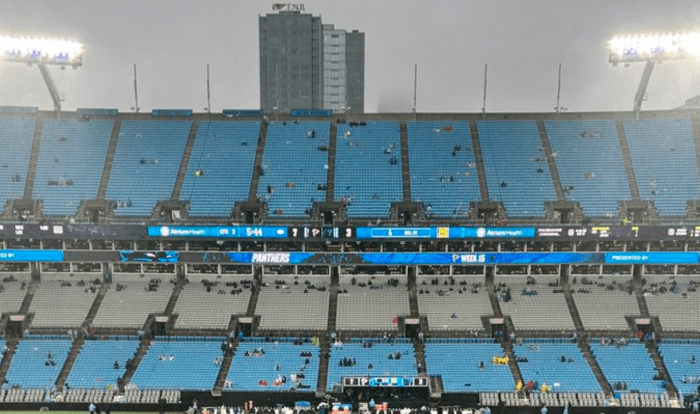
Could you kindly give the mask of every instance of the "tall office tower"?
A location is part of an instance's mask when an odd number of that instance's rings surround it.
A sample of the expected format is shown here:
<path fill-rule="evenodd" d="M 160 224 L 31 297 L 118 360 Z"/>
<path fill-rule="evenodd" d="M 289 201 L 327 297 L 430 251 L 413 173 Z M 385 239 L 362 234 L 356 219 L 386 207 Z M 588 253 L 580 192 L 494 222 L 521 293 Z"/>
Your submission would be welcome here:
<path fill-rule="evenodd" d="M 292 109 L 331 109 L 336 112 L 364 112 L 364 34 L 356 31 L 350 32 L 334 29 L 333 25 L 323 25 L 320 17 L 315 17 L 310 14 L 303 13 L 303 5 L 282 4 L 272 6 L 278 13 L 259 17 L 261 107 L 266 113 L 288 112 Z"/>

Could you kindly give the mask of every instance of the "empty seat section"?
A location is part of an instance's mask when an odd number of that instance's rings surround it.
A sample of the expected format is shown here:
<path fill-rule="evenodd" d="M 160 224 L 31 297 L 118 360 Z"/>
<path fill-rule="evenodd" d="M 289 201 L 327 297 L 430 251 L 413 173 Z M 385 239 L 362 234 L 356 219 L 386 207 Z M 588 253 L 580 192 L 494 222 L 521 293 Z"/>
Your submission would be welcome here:
<path fill-rule="evenodd" d="M 114 203 L 116 216 L 150 216 L 158 201 L 170 199 L 191 127 L 191 121 L 124 121 L 121 125 L 119 140 L 115 151 L 111 173 L 106 195 L 108 200 Z"/>
<path fill-rule="evenodd" d="M 549 169 L 537 125 L 535 121 L 476 121 L 490 200 L 503 202 L 508 217 L 544 217 L 544 205 L 546 201 L 554 201 L 556 196 Z"/>
<path fill-rule="evenodd" d="M 32 327 L 80 327 L 84 322 L 97 294 L 97 289 L 94 293 L 84 286 L 74 286 L 77 281 L 73 279 L 70 287 L 65 281 L 51 280 L 46 280 L 36 286 L 37 287 L 28 312 L 34 312 Z"/>
<path fill-rule="evenodd" d="M 346 204 L 348 216 L 352 218 L 389 218 L 391 203 L 403 200 L 402 162 L 399 123 L 394 121 L 370 121 L 363 125 L 339 124 L 337 130 L 337 147 L 335 166 L 335 186 L 334 197 L 336 201 Z"/>
<path fill-rule="evenodd" d="M 674 331 L 697 332 L 697 328 L 700 324 L 700 294 L 697 290 L 697 280 L 690 276 L 686 277 L 676 276 L 670 281 L 668 277 L 645 275 L 648 286 L 643 287 L 644 294 L 650 315 L 658 316 L 664 331 Z"/>
<path fill-rule="evenodd" d="M 495 283 L 505 285 L 498 294 L 500 299 L 500 304 L 503 314 L 510 316 L 516 330 L 574 330 L 574 325 L 562 288 L 549 286 L 559 281 L 557 277 L 539 275 L 533 280 L 535 284 L 529 284 L 522 280 L 522 276 L 499 276 L 495 277 Z M 510 300 L 505 301 L 502 293 L 506 288 L 511 290 Z"/>
<path fill-rule="evenodd" d="M 192 217 L 230 217 L 235 201 L 248 200 L 261 122 L 216 122 L 200 121 L 189 161 L 180 196 L 181 200 L 189 201 L 188 215 Z"/>
<path fill-rule="evenodd" d="M 342 377 L 352 376 L 389 377 L 417 376 L 418 370 L 413 345 L 405 338 L 394 339 L 389 343 L 376 338 L 366 339 L 357 338 L 338 346 L 331 346 L 326 387 L 327 391 L 331 391 L 334 385 L 339 385 Z M 341 366 L 341 361 L 350 361 L 349 365 Z M 394 357 L 400 353 L 400 358 Z M 371 342 L 371 346 L 366 345 Z"/>
<path fill-rule="evenodd" d="M 340 283 L 337 299 L 337 317 L 336 325 L 339 330 L 377 330 L 396 331 L 398 327 L 396 316 L 410 314 L 409 299 L 405 283 L 400 283 L 395 287 L 389 286 L 386 278 L 374 278 L 355 276 L 358 285 Z M 371 281 L 371 286 L 367 283 Z"/>
<path fill-rule="evenodd" d="M 594 374 L 585 358 L 576 344 L 559 340 L 531 340 L 525 339 L 522 344 L 513 346 L 516 359 L 522 359 L 518 363 L 524 381 L 536 381 L 541 386 L 545 384 L 552 387 L 551 392 L 603 392 Z M 526 363 L 522 358 L 528 359 Z M 564 356 L 565 361 L 561 362 Z"/>
<path fill-rule="evenodd" d="M 65 120 L 45 119 L 43 123 L 40 148 L 34 187 L 34 198 L 43 201 L 43 213 L 50 215 L 75 215 L 82 200 L 96 200 L 114 124 L 114 120 Z"/>
<path fill-rule="evenodd" d="M 0 281 L 2 288 L 0 291 L 0 314 L 5 312 L 14 313 L 19 311 L 26 295 L 26 288 L 30 282 L 30 277 L 27 273 L 23 275 L 15 274 L 10 281 L 8 276 L 3 278 L 4 280 Z"/>
<path fill-rule="evenodd" d="M 264 329 L 280 330 L 289 329 L 326 330 L 328 323 L 328 310 L 330 299 L 330 289 L 325 285 L 329 282 L 322 280 L 306 279 L 307 285 L 302 278 L 297 280 L 293 278 L 281 276 L 266 276 L 267 284 L 261 287 L 256 307 L 256 314 L 260 315 L 259 328 Z M 284 282 L 284 285 L 274 282 Z M 299 282 L 295 286 L 294 282 Z"/>
<path fill-rule="evenodd" d="M 427 316 L 431 331 L 438 330 L 460 331 L 465 330 L 483 330 L 482 316 L 492 316 L 493 312 L 487 289 L 475 278 L 456 278 L 455 286 L 435 285 L 430 285 L 429 280 L 426 276 L 424 285 L 419 279 L 417 289 L 417 296 L 419 312 Z M 462 286 L 462 282 L 468 283 Z"/>
<path fill-rule="evenodd" d="M 201 282 L 206 278 L 189 275 L 187 279 L 191 282 L 184 285 L 178 297 L 173 313 L 178 315 L 175 324 L 175 328 L 198 329 L 228 329 L 232 314 L 246 314 L 251 294 L 250 289 L 243 287 L 241 282 L 245 279 L 240 277 L 227 276 L 226 281 L 236 283 L 236 286 L 226 286 L 222 283 L 209 289 Z M 225 294 L 219 294 L 221 290 Z"/>
<path fill-rule="evenodd" d="M 9 389 L 15 386 L 25 389 L 37 388 L 46 389 L 54 386 L 71 349 L 71 343 L 70 339 L 58 340 L 30 339 L 22 339 L 18 344 L 15 353 L 12 358 L 6 377 L 6 382 L 1 388 Z"/>
<path fill-rule="evenodd" d="M 675 387 L 685 396 L 692 395 L 696 392 L 699 385 L 695 380 L 700 379 L 700 340 L 685 339 L 681 340 L 665 339 L 658 346 L 659 352 L 663 360 L 668 373 Z"/>
<path fill-rule="evenodd" d="M 660 386 L 660 381 L 653 379 L 657 372 L 655 365 L 644 345 L 635 340 L 624 346 L 601 345 L 599 339 L 593 339 L 591 345 L 591 351 L 609 384 L 617 391 L 635 391 L 643 393 L 665 393 L 665 389 Z M 616 382 L 626 383 L 626 390 L 617 390 L 615 386 Z"/>
<path fill-rule="evenodd" d="M 272 216 L 293 217 L 297 218 L 308 217 L 308 212 L 315 201 L 325 201 L 326 191 L 330 123 L 326 122 L 283 123 L 274 122 L 268 125 L 263 158 L 262 173 L 259 183 L 258 196 L 268 204 L 268 214 Z"/>
<path fill-rule="evenodd" d="M 269 342 L 247 339 L 239 343 L 232 360 L 225 384 L 225 389 L 236 391 L 250 391 L 267 392 L 282 391 L 286 392 L 293 388 L 300 392 L 315 392 L 318 380 L 318 373 L 320 348 L 308 342 L 299 343 L 287 338 L 274 338 Z M 296 385 L 292 380 L 292 374 L 298 375 L 302 373 L 304 378 L 300 378 Z M 275 381 L 282 376 L 286 377 L 284 382 Z"/>
<path fill-rule="evenodd" d="M 32 143 L 36 125 L 36 117 L 4 117 L 0 118 L 0 144 L 4 150 L 0 158 L 0 204 L 4 207 L 8 200 L 23 198 L 32 148 Z"/>
<path fill-rule="evenodd" d="M 641 199 L 654 201 L 659 216 L 686 216 L 686 201 L 700 199 L 700 182 L 698 178 L 698 168 L 692 128 L 690 119 L 684 118 L 668 119 L 624 120 L 624 127 Z"/>
<path fill-rule="evenodd" d="M 442 377 L 443 388 L 446 393 L 501 392 L 507 392 L 515 390 L 515 383 L 509 364 L 496 364 L 493 356 L 505 357 L 505 352 L 500 345 L 489 339 L 484 342 L 469 340 L 447 339 L 427 339 L 425 346 L 425 360 L 429 375 Z"/>
<path fill-rule="evenodd" d="M 552 149 L 556 155 L 555 160 L 562 186 L 565 190 L 565 198 L 579 202 L 586 217 L 617 216 L 618 202 L 630 199 L 630 189 L 624 165 L 615 123 L 613 120 L 567 121 L 545 121 L 545 125 Z"/>
<path fill-rule="evenodd" d="M 463 121 L 421 121 L 407 123 L 411 179 L 412 199 L 423 203 L 426 216 L 445 217 L 455 218 L 468 215 L 471 202 L 480 200 L 480 190 L 469 124 Z"/>
<path fill-rule="evenodd" d="M 105 390 L 110 383 L 117 389 L 117 379 L 123 376 L 127 369 L 127 360 L 134 358 L 140 343 L 137 338 L 129 340 L 86 340 L 82 346 L 78 355 L 66 380 L 71 389 L 100 389 Z"/>
<path fill-rule="evenodd" d="M 630 277 L 622 277 L 609 276 L 593 279 L 591 284 L 585 284 L 579 283 L 571 285 L 572 296 L 585 329 L 606 330 L 628 330 L 629 326 L 625 316 L 640 317 L 640 312 L 638 303 Z"/>
<path fill-rule="evenodd" d="M 172 293 L 172 286 L 164 283 L 155 291 L 148 291 L 148 282 L 136 281 L 130 281 L 122 284 L 124 288 L 118 291 L 115 284 L 111 286 L 105 295 L 93 322 L 93 326 L 120 328 L 142 328 L 150 313 L 163 313 Z"/>
<path fill-rule="evenodd" d="M 200 391 L 213 390 L 224 354 L 221 348 L 222 343 L 226 342 L 226 338 L 211 337 L 194 339 L 172 337 L 166 340 L 158 339 L 153 340 L 132 378 L 130 384 L 142 390 L 153 390 L 170 389 Z"/>

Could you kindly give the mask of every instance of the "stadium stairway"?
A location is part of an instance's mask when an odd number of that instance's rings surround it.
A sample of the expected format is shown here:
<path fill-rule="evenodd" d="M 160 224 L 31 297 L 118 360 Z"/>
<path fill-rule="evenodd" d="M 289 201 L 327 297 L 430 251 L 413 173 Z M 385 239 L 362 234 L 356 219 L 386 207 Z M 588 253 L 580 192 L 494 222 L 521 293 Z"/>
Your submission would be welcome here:
<path fill-rule="evenodd" d="M 699 121 L 697 115 L 691 115 L 691 126 L 693 134 L 693 139 L 695 150 L 697 163 L 700 167 L 700 130 Z"/>
<path fill-rule="evenodd" d="M 133 376 L 151 344 L 152 339 L 150 335 L 144 335 L 141 339 L 140 345 L 129 369 L 125 372 L 121 382 L 119 385 L 119 392 L 123 393 L 125 388 L 124 388 L 130 381 Z"/>
<path fill-rule="evenodd" d="M 640 314 L 642 318 L 650 318 L 651 316 L 649 313 L 648 306 L 644 297 L 642 289 L 641 278 L 641 265 L 634 265 L 633 272 L 634 273 L 633 280 L 633 285 L 635 293 L 636 298 L 638 303 Z"/>
<path fill-rule="evenodd" d="M 8 350 L 2 359 L 2 363 L 0 365 L 0 384 L 5 384 L 6 375 L 10 366 L 12 358 L 16 350 L 19 339 L 17 338 L 10 338 L 6 341 L 5 345 L 8 349 Z"/>
<path fill-rule="evenodd" d="M 407 280 L 409 295 L 409 305 L 410 313 L 412 318 L 419 318 L 419 309 L 416 288 L 416 279 L 417 269 L 414 267 L 410 267 L 408 270 Z"/>
<path fill-rule="evenodd" d="M 259 297 L 259 293 L 261 289 L 259 280 L 256 277 L 253 284 L 253 290 L 252 290 L 249 302 L 246 313 L 246 317 L 254 317 L 258 299 Z M 262 273 L 262 269 L 260 269 L 260 273 Z"/>
<path fill-rule="evenodd" d="M 171 197 L 171 200 L 178 200 L 181 192 L 189 162 L 199 126 L 199 118 L 193 119 L 191 129 L 183 153 L 178 172 Z"/>
<path fill-rule="evenodd" d="M 78 356 L 85 341 L 84 336 L 79 336 L 77 339 L 73 340 L 71 350 L 67 359 L 62 368 L 56 383 L 56 390 L 59 392 L 63 392 L 64 385 L 67 378 L 69 374 L 73 367 L 74 363 Z"/>
<path fill-rule="evenodd" d="M 472 142 L 472 146 L 474 150 L 474 154 L 475 158 L 477 174 L 479 180 L 481 197 L 482 201 L 489 201 L 489 195 L 488 188 L 486 182 L 486 176 L 484 168 L 483 159 L 476 123 L 475 121 L 470 121 L 469 123 L 471 134 Z"/>
<path fill-rule="evenodd" d="M 114 158 L 119 138 L 121 127 L 121 118 L 117 118 L 115 121 L 106 156 L 104 169 L 100 181 L 97 197 L 98 200 L 105 200 L 107 188 L 111 172 Z"/>
<path fill-rule="evenodd" d="M 87 315 L 85 321 L 85 325 L 90 326 L 92 323 L 106 294 L 109 289 L 110 285 L 106 283 L 103 283 L 100 288 Z"/>
<path fill-rule="evenodd" d="M 616 127 L 621 151 L 625 168 L 627 174 L 630 187 L 630 194 L 634 200 L 640 200 L 640 194 L 633 166 L 626 135 L 622 119 L 616 119 Z"/>
<path fill-rule="evenodd" d="M 563 192 L 560 178 L 549 139 L 543 121 L 539 120 L 537 124 L 545 154 L 550 171 L 551 176 L 557 199 L 562 201 L 565 198 Z"/>
<path fill-rule="evenodd" d="M 409 147 L 408 142 L 407 127 L 406 122 L 400 122 L 400 136 L 401 154 L 403 186 L 403 197 L 404 201 L 409 202 L 412 196 L 411 191 L 410 171 L 409 158 Z"/>
<path fill-rule="evenodd" d="M 262 163 L 265 144 L 267 134 L 268 124 L 267 122 L 262 122 L 260 128 L 259 138 L 258 140 L 253 170 L 250 189 L 248 197 L 250 201 L 256 200 L 257 196 L 260 178 L 260 173 L 262 170 Z"/>
<path fill-rule="evenodd" d="M 335 171 L 335 165 L 337 149 L 337 123 L 331 123 L 329 133 L 328 164 L 326 188 L 326 196 L 325 203 L 334 203 L 334 193 Z"/>
<path fill-rule="evenodd" d="M 317 379 L 317 386 L 315 394 L 317 398 L 321 398 L 327 394 L 327 387 L 329 364 L 329 358 L 324 357 L 327 355 L 330 355 L 330 350 L 331 346 L 330 339 L 327 335 L 320 338 L 320 353 L 321 357 L 319 360 L 319 369 Z"/>
<path fill-rule="evenodd" d="M 229 340 L 232 345 L 225 354 L 214 387 L 212 391 L 212 396 L 221 396 L 230 367 L 232 362 L 233 356 L 239 344 L 238 338 L 235 334 L 234 336 L 229 338 Z M 233 331 L 235 318 L 232 318 L 229 327 L 229 332 Z"/>
<path fill-rule="evenodd" d="M 645 344 L 650 356 L 655 365 L 658 372 L 661 373 L 666 380 L 666 384 L 665 389 L 670 398 L 678 398 L 678 394 L 672 378 L 669 374 L 664 362 L 659 353 L 656 341 L 650 341 Z"/>
<path fill-rule="evenodd" d="M 182 292 L 184 284 L 184 279 L 178 279 L 168 302 L 164 311 L 164 315 L 172 316 L 173 311 L 175 307 L 180 294 Z"/>
<path fill-rule="evenodd" d="M 27 287 L 27 290 L 21 306 L 20 305 L 19 314 L 25 314 L 29 311 L 37 286 L 38 282 L 36 280 L 32 280 Z"/>
<path fill-rule="evenodd" d="M 579 348 L 586 359 L 601 387 L 606 395 L 612 395 L 612 390 L 597 361 L 592 354 L 588 343 L 579 339 L 578 344 Z M 584 329 L 582 321 L 571 292 L 571 287 L 569 283 L 568 274 L 568 269 L 563 271 L 567 276 L 562 276 L 562 288 L 568 308 L 570 314 L 572 318 L 576 332 L 583 333 Z"/>
<path fill-rule="evenodd" d="M 38 162 L 42 131 L 43 131 L 43 118 L 45 117 L 40 114 L 37 118 L 32 145 L 30 160 L 25 184 L 24 197 L 26 199 L 31 199 L 33 192 L 34 184 Z"/>

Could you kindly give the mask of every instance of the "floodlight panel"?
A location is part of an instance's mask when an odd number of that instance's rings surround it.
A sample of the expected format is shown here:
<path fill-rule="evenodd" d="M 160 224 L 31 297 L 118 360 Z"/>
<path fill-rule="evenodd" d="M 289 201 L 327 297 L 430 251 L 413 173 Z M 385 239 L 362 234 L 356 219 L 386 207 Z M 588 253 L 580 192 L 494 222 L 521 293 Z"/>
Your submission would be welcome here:
<path fill-rule="evenodd" d="M 609 62 L 614 63 L 634 62 L 654 60 L 659 61 L 673 59 L 684 59 L 692 56 L 696 56 L 700 55 L 700 33 L 693 33 L 689 34 L 663 34 L 631 35 L 616 37 L 610 40 L 608 44 L 609 50 Z"/>
<path fill-rule="evenodd" d="M 80 43 L 73 41 L 56 39 L 36 38 L 27 38 L 4 36 L 0 36 L 0 60 L 17 62 L 55 64 L 59 65 L 82 66 L 82 57 L 83 47 Z"/>

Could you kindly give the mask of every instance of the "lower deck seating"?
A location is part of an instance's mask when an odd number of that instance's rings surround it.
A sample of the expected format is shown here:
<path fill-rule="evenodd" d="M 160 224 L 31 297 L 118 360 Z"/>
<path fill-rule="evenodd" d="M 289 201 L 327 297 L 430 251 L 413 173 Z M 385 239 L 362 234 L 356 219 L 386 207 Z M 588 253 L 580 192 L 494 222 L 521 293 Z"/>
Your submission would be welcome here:
<path fill-rule="evenodd" d="M 551 392 L 602 392 L 601 388 L 591 368 L 577 345 L 569 341 L 559 340 L 526 340 L 520 345 L 513 346 L 516 359 L 525 358 L 526 362 L 522 360 L 517 362 L 525 382 L 532 380 L 537 382 L 540 386 L 545 385 L 552 387 Z M 566 359 L 562 363 L 562 357 Z"/>
<path fill-rule="evenodd" d="M 196 391 L 205 391 L 213 389 L 219 372 L 223 355 L 222 344 L 227 340 L 223 337 L 179 338 L 175 337 L 168 340 L 155 339 L 151 344 L 129 383 L 142 390 L 174 389 Z"/>
<path fill-rule="evenodd" d="M 660 385 L 660 381 L 653 379 L 657 372 L 655 365 L 644 345 L 635 340 L 624 346 L 602 345 L 599 339 L 592 341 L 591 351 L 612 388 L 617 391 L 633 391 L 644 393 L 664 393 L 665 391 Z M 619 390 L 616 386 L 617 383 L 621 383 L 623 389 Z"/>
<path fill-rule="evenodd" d="M 418 372 L 415 351 L 412 344 L 406 339 L 381 340 L 371 339 L 354 339 L 346 343 L 341 343 L 331 346 L 326 387 L 327 391 L 331 391 L 334 385 L 340 384 L 341 378 L 345 376 L 398 377 L 405 376 L 415 376 Z M 340 366 L 343 359 L 351 361 L 349 366 Z M 397 353 L 400 353 L 400 358 L 396 358 Z"/>
<path fill-rule="evenodd" d="M 659 352 L 663 360 L 668 373 L 675 387 L 684 395 L 691 395 L 695 393 L 700 385 L 700 353 L 700 340 L 681 340 L 665 339 L 658 346 Z"/>
<path fill-rule="evenodd" d="M 19 342 L 10 364 L 6 377 L 6 383 L 2 385 L 3 390 L 18 386 L 24 389 L 46 389 L 54 386 L 71 349 L 71 341 L 67 339 L 48 340 L 44 339 L 35 339 L 30 337 Z"/>
<path fill-rule="evenodd" d="M 287 338 L 278 338 L 268 342 L 257 340 L 245 340 L 238 345 L 227 376 L 225 389 L 236 391 L 287 391 L 293 388 L 298 392 L 315 392 L 317 384 L 320 348 L 305 340 L 301 342 Z M 297 377 L 298 383 L 293 382 L 293 376 Z M 279 381 L 284 377 L 284 381 Z"/>
<path fill-rule="evenodd" d="M 87 340 L 83 345 L 77 357 L 66 381 L 70 388 L 85 389 L 101 389 L 106 390 L 109 384 L 117 388 L 117 379 L 123 376 L 127 369 L 127 360 L 134 358 L 140 343 L 136 337 L 130 340 Z"/>
<path fill-rule="evenodd" d="M 448 393 L 479 392 L 506 392 L 515 390 L 515 382 L 508 364 L 494 364 L 493 356 L 505 357 L 505 352 L 500 344 L 494 343 L 490 338 L 482 341 L 468 340 L 437 339 L 426 341 L 425 350 L 426 365 L 430 376 L 441 375 L 444 391 Z"/>

